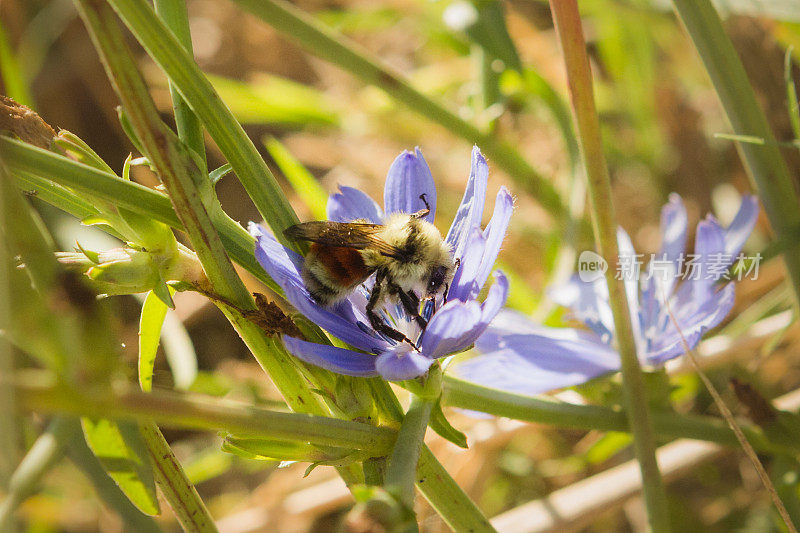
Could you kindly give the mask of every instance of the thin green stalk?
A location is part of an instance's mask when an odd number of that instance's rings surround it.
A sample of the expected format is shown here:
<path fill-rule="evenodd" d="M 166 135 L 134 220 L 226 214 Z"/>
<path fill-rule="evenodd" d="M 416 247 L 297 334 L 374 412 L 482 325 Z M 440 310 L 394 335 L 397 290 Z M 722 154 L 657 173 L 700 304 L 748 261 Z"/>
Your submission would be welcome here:
<path fill-rule="evenodd" d="M 484 154 L 496 165 L 506 171 L 515 182 L 539 201 L 543 207 L 559 220 L 569 215 L 558 193 L 550 182 L 540 174 L 510 145 L 491 132 L 481 130 L 459 117 L 416 89 L 401 75 L 374 57 L 344 36 L 330 30 L 308 15 L 287 2 L 279 0 L 233 0 L 240 6 L 301 45 L 315 55 L 342 68 L 364 82 L 383 89 L 388 96 L 404 104 L 424 117 L 437 123 L 452 133 L 471 143 L 479 145 Z"/>
<path fill-rule="evenodd" d="M 12 475 L 5 498 L 0 504 L 0 531 L 13 531 L 14 513 L 20 504 L 37 491 L 42 479 L 63 456 L 64 448 L 76 429 L 75 422 L 61 417 L 56 417 L 49 424 L 43 434 L 38 437 Z"/>
<path fill-rule="evenodd" d="M 169 85 L 178 136 L 188 147 L 200 156 L 201 160 L 205 161 L 205 150 L 202 125 L 198 118 L 180 94 L 174 84 L 170 80 Z M 154 0 L 154 6 L 156 13 L 173 33 L 190 57 L 193 56 L 192 44 L 186 4 L 184 0 Z"/>
<path fill-rule="evenodd" d="M 410 406 L 403 420 L 400 430 L 387 466 L 384 485 L 389 491 L 394 493 L 408 509 L 413 509 L 414 497 L 414 487 L 418 462 L 433 404 L 429 401 L 412 394 Z"/>
<path fill-rule="evenodd" d="M 153 59 L 164 71 L 177 90 L 196 114 L 230 164 L 263 218 L 273 230 L 278 240 L 291 248 L 297 245 L 285 239 L 282 232 L 285 228 L 298 222 L 297 217 L 274 177 L 252 142 L 190 56 L 172 32 L 168 30 L 145 0 L 108 0 Z"/>
<path fill-rule="evenodd" d="M 629 432 L 631 428 L 623 411 L 607 407 L 591 405 L 578 405 L 562 402 L 549 397 L 533 397 L 520 395 L 485 387 L 445 375 L 443 400 L 446 405 L 524 421 L 574 429 Z M 670 412 L 653 411 L 651 417 L 655 432 L 661 441 L 684 438 L 708 441 L 727 446 L 738 446 L 738 441 L 723 419 Z M 740 426 L 748 439 L 759 452 L 771 454 L 794 456 L 800 453 L 800 444 L 788 433 L 770 432 L 768 436 L 759 426 L 744 423 Z"/>
<path fill-rule="evenodd" d="M 129 387 L 120 387 L 103 395 L 91 395 L 75 389 L 53 383 L 52 379 L 38 371 L 10 378 L 0 376 L 0 384 L 11 387 L 18 398 L 17 408 L 28 411 L 78 414 L 82 416 L 141 421 L 151 420 L 157 423 L 174 427 L 210 430 L 215 431 L 224 430 L 231 433 L 256 436 L 286 442 L 301 441 L 316 445 L 358 450 L 377 456 L 388 454 L 396 438 L 396 431 L 357 422 L 298 413 L 272 411 L 258 407 L 198 395 L 165 391 L 142 392 Z"/>
<path fill-rule="evenodd" d="M 754 136 L 764 140 L 763 144 L 737 142 L 737 147 L 750 177 L 754 183 L 768 218 L 778 240 L 793 244 L 782 252 L 794 290 L 796 308 L 800 303 L 800 242 L 796 237 L 800 224 L 800 204 L 787 167 L 764 114 L 759 106 L 743 66 L 730 40 L 726 34 L 718 14 L 709 0 L 673 0 L 674 6 L 702 61 L 733 130 L 738 135 Z"/>
<path fill-rule="evenodd" d="M 594 101 L 591 73 L 580 17 L 576 0 L 550 0 L 550 6 L 564 56 L 571 99 L 587 177 L 594 230 L 599 253 L 611 266 L 619 264 L 617 231 L 611 194 L 610 178 L 604 157 L 598 117 Z M 622 279 L 615 279 L 616 268 L 608 268 L 606 274 L 611 308 L 614 320 L 616 343 L 621 356 L 621 366 L 628 418 L 634 439 L 634 447 L 642 475 L 644 496 L 650 526 L 654 532 L 665 532 L 670 530 L 667 500 L 655 454 L 655 441 L 648 411 L 648 402 L 635 345 L 628 303 Z"/>
<path fill-rule="evenodd" d="M 207 508 L 181 466 L 161 432 L 153 421 L 139 423 L 139 428 L 148 449 L 154 468 L 156 483 L 174 511 L 179 523 L 185 532 L 208 533 L 216 533 L 218 530 Z"/>

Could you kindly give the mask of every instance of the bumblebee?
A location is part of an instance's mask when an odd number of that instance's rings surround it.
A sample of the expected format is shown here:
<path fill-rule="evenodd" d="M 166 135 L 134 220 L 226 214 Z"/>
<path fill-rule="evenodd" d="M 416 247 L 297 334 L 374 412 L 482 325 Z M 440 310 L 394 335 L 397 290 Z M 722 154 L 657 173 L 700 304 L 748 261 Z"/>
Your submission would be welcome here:
<path fill-rule="evenodd" d="M 367 317 L 373 329 L 394 340 L 415 345 L 406 335 L 392 328 L 375 310 L 388 302 L 400 303 L 408 315 L 424 330 L 428 319 L 420 314 L 421 298 L 426 303 L 426 309 L 432 309 L 440 292 L 445 301 L 456 267 L 450 248 L 434 225 L 424 219 L 430 212 L 429 205 L 422 194 L 426 208 L 413 214 L 397 213 L 388 216 L 383 224 L 374 224 L 358 220 L 347 222 L 317 221 L 298 224 L 287 228 L 284 233 L 287 238 L 298 241 L 311 241 L 311 248 L 305 259 L 301 275 L 312 298 L 322 306 L 331 306 L 343 299 L 374 273 L 375 282 L 370 292 L 366 308 Z"/>

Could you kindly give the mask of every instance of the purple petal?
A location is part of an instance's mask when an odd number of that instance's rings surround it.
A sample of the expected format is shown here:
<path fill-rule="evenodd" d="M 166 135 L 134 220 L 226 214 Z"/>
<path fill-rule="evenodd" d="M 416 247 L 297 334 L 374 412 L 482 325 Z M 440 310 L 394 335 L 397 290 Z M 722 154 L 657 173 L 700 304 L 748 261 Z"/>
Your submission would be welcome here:
<path fill-rule="evenodd" d="M 474 146 L 472 152 L 470 174 L 463 198 L 446 237 L 445 241 L 452 246 L 454 257 L 461 257 L 469 239 L 472 227 L 480 227 L 484 208 L 488 176 L 488 166 L 478 147 Z"/>
<path fill-rule="evenodd" d="M 740 207 L 734 219 L 730 225 L 725 231 L 725 252 L 734 256 L 738 254 L 752 231 L 758 217 L 759 209 L 757 197 L 747 195 L 742 198 Z"/>
<path fill-rule="evenodd" d="M 457 353 L 466 350 L 478 340 L 484 333 L 492 321 L 498 314 L 505 304 L 507 299 L 509 288 L 509 284 L 507 279 L 500 270 L 495 272 L 495 282 L 489 290 L 486 299 L 481 305 L 481 317 L 479 322 L 471 329 L 463 334 L 457 344 L 451 348 L 451 353 Z M 440 357 L 448 354 L 443 354 L 438 356 Z"/>
<path fill-rule="evenodd" d="M 555 303 L 569 308 L 573 317 L 584 323 L 606 342 L 610 343 L 614 329 L 613 316 L 608 301 L 608 291 L 605 278 L 600 278 L 591 282 L 583 282 L 577 275 L 573 275 L 570 280 L 561 285 L 551 287 L 548 291 L 548 295 Z"/>
<path fill-rule="evenodd" d="M 360 190 L 351 187 L 339 186 L 339 192 L 330 195 L 327 205 L 327 218 L 332 221 L 343 222 L 349 222 L 358 219 L 363 219 L 376 224 L 380 223 L 383 217 L 380 208 L 376 202 Z"/>
<path fill-rule="evenodd" d="M 406 343 L 402 343 L 393 346 L 383 352 L 377 357 L 376 364 L 377 370 L 382 377 L 389 381 L 399 381 L 416 378 L 426 373 L 433 363 L 435 361 L 416 351 Z"/>
<path fill-rule="evenodd" d="M 256 239 L 255 254 L 259 262 L 276 282 L 280 285 L 284 279 L 296 283 L 303 284 L 300 275 L 304 259 L 301 255 L 280 245 L 271 233 L 258 223 L 250 222 L 248 228 L 251 235 Z M 276 272 L 274 276 L 270 271 Z M 265 262 L 269 264 L 268 268 Z"/>
<path fill-rule="evenodd" d="M 486 243 L 480 266 L 475 279 L 477 285 L 479 289 L 483 287 L 493 267 L 501 248 L 509 223 L 514 207 L 514 200 L 511 194 L 505 187 L 501 187 L 497 195 L 493 215 L 484 232 L 486 239 Z"/>
<path fill-rule="evenodd" d="M 644 283 L 640 305 L 645 329 L 655 320 L 658 309 L 657 302 L 671 295 L 679 276 L 685 247 L 688 224 L 688 219 L 684 205 L 679 195 L 672 193 L 669 197 L 669 202 L 662 208 L 661 217 L 661 246 L 657 255 L 653 257 L 648 266 L 647 277 Z"/>
<path fill-rule="evenodd" d="M 462 339 L 472 333 L 481 323 L 482 314 L 480 304 L 476 301 L 463 302 L 459 300 L 451 300 L 435 313 L 428 325 L 422 338 L 420 345 L 421 351 L 431 358 L 439 358 L 453 353 L 463 344 Z M 474 343 L 474 338 L 467 345 Z"/>
<path fill-rule="evenodd" d="M 317 304 L 310 296 L 301 277 L 302 257 L 279 244 L 272 236 L 256 224 L 250 224 L 250 231 L 256 238 L 255 255 L 260 264 L 270 276 L 283 290 L 288 301 L 301 313 L 335 336 L 361 350 L 374 352 L 384 349 L 387 345 L 386 341 L 365 333 L 357 325 L 346 318 L 354 313 L 338 313 Z M 344 301 L 337 304 L 338 308 L 351 305 L 349 301 Z"/>
<path fill-rule="evenodd" d="M 460 352 L 468 348 L 482 335 L 490 323 L 502 308 L 508 296 L 509 284 L 507 278 L 498 270 L 495 274 L 495 282 L 488 292 L 486 300 L 480 304 L 473 300 L 465 302 L 458 300 L 451 300 L 436 312 L 426 328 L 420 344 L 421 351 L 429 357 L 434 359 Z"/>
<path fill-rule="evenodd" d="M 670 261 L 677 261 L 684 252 L 688 225 L 688 219 L 685 207 L 680 196 L 675 193 L 670 194 L 668 203 L 663 206 L 661 213 L 661 244 L 659 256 L 664 257 Z"/>
<path fill-rule="evenodd" d="M 497 329 L 493 323 L 475 345 L 482 354 L 452 366 L 455 376 L 486 386 L 517 393 L 531 395 L 582 383 L 602 374 L 619 370 L 619 356 L 591 332 L 566 328 L 548 328 L 534 324 L 521 315 L 506 310 L 495 320 L 510 329 Z"/>
<path fill-rule="evenodd" d="M 693 262 L 697 264 L 694 271 L 687 271 L 687 282 L 683 285 L 690 285 L 692 297 L 696 301 L 704 301 L 710 297 L 715 283 L 721 278 L 721 274 L 726 271 L 730 263 L 725 256 L 725 233 L 713 217 L 709 216 L 698 224 L 695 243 L 695 257 Z M 687 262 L 686 269 L 691 268 Z"/>
<path fill-rule="evenodd" d="M 501 310 L 505 304 L 507 299 L 510 285 L 508 279 L 501 270 L 494 271 L 494 283 L 488 292 L 485 300 L 482 305 L 482 322 L 489 324 Z"/>
<path fill-rule="evenodd" d="M 378 375 L 376 364 L 377 358 L 373 355 L 361 353 L 332 346 L 313 343 L 284 335 L 283 342 L 289 352 L 305 362 L 331 371 L 340 374 L 359 377 L 373 377 Z"/>
<path fill-rule="evenodd" d="M 389 170 L 385 184 L 384 197 L 384 210 L 386 215 L 397 212 L 412 213 L 425 209 L 425 205 L 420 196 L 424 194 L 430 207 L 430 213 L 424 218 L 429 222 L 433 223 L 436 207 L 436 188 L 430 170 L 422 155 L 420 150 L 416 147 L 415 154 L 405 151 L 396 158 Z"/>
<path fill-rule="evenodd" d="M 698 308 L 688 313 L 684 309 L 673 309 L 674 322 L 665 311 L 667 321 L 659 333 L 659 337 L 647 353 L 647 362 L 654 365 L 662 364 L 668 360 L 684 354 L 685 351 L 681 334 L 691 349 L 695 347 L 706 332 L 720 324 L 729 313 L 733 306 L 735 293 L 733 283 L 729 283 L 720 290 L 716 292 Z M 680 329 L 680 333 L 675 326 L 676 321 Z"/>
<path fill-rule="evenodd" d="M 486 239 L 482 231 L 478 227 L 473 227 L 464 252 L 461 258 L 459 267 L 455 274 L 448 292 L 448 300 L 456 299 L 464 301 L 468 301 L 476 296 L 480 289 L 475 280 L 480 270 L 486 244 Z"/>

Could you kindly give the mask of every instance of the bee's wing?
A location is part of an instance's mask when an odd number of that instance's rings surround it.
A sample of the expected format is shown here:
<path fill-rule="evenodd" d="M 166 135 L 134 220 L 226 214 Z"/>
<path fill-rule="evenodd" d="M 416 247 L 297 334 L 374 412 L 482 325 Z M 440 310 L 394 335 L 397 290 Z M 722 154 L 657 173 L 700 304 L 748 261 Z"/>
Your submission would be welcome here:
<path fill-rule="evenodd" d="M 293 240 L 305 240 L 328 246 L 362 249 L 370 248 L 378 251 L 382 254 L 390 257 L 403 258 L 403 251 L 396 247 L 383 241 L 377 234 L 385 227 L 377 224 L 351 222 L 312 221 L 291 226 L 284 231 L 285 236 Z"/>

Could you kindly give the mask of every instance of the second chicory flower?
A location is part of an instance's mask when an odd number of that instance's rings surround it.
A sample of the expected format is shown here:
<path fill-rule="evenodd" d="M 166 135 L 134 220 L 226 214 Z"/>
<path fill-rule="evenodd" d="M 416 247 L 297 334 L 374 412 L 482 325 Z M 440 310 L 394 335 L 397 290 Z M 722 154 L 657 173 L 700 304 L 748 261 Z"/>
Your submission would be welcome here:
<path fill-rule="evenodd" d="M 480 227 L 485 201 L 488 173 L 487 163 L 476 146 L 472 152 L 471 170 L 464 197 L 445 239 L 458 266 L 448 292 L 448 302 L 439 302 L 424 331 L 399 305 L 385 305 L 383 317 L 389 325 L 413 340 L 419 351 L 407 343 L 388 339 L 370 327 L 365 312 L 370 280 L 343 300 L 330 307 L 322 307 L 311 297 L 301 277 L 303 258 L 280 244 L 259 225 L 251 224 L 250 230 L 256 239 L 256 257 L 267 272 L 283 289 L 287 298 L 300 312 L 336 337 L 352 346 L 354 350 L 319 344 L 284 335 L 283 341 L 290 352 L 302 360 L 341 374 L 366 377 L 379 376 L 391 381 L 408 380 L 424 375 L 437 359 L 465 350 L 475 343 L 506 302 L 509 284 L 500 270 L 494 273 L 495 281 L 482 303 L 476 298 L 488 279 L 504 238 L 513 208 L 513 198 L 505 188 L 499 190 L 491 220 L 484 230 Z M 392 164 L 386 179 L 383 210 L 364 193 L 354 188 L 343 187 L 329 198 L 327 213 L 331 221 L 347 222 L 359 219 L 380 225 L 385 215 L 397 212 L 416 213 L 425 207 L 421 194 L 431 207 L 427 221 L 433 222 L 436 206 L 436 190 L 431 173 L 419 149 L 415 153 L 403 152 Z"/>
<path fill-rule="evenodd" d="M 640 285 L 638 278 L 638 268 L 633 259 L 636 255 L 628 235 L 620 228 L 618 235 L 621 264 L 617 274 L 623 276 L 637 351 L 641 364 L 657 366 L 684 353 L 684 341 L 693 349 L 707 331 L 719 324 L 729 314 L 734 302 L 734 283 L 730 282 L 721 286 L 716 283 L 730 267 L 754 227 L 758 213 L 756 197 L 744 196 L 736 216 L 728 228 L 724 228 L 710 215 L 697 225 L 695 245 L 690 264 L 684 261 L 688 222 L 686 210 L 679 196 L 673 193 L 661 213 L 661 247 Z M 612 346 L 614 327 L 605 278 L 601 275 L 588 282 L 575 275 L 567 284 L 553 288 L 550 295 L 554 301 L 569 308 L 572 317 L 582 322 L 586 329 L 544 327 L 518 313 L 504 309 L 476 344 L 479 355 L 453 366 L 451 372 L 461 378 L 494 388 L 530 395 L 579 384 L 601 375 L 621 369 L 619 355 Z"/>

